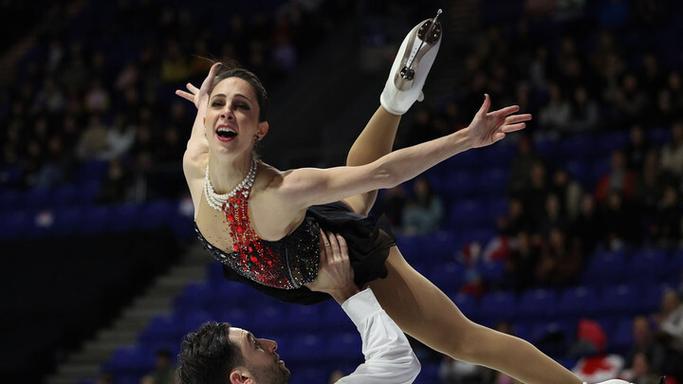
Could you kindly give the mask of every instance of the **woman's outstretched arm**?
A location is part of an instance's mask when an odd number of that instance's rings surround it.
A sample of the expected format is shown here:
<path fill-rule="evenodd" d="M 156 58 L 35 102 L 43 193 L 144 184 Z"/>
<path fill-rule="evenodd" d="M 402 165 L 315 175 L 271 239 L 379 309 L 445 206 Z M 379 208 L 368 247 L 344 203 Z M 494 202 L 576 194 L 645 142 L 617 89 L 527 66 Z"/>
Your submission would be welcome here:
<path fill-rule="evenodd" d="M 208 75 L 201 85 L 201 88 L 197 88 L 188 82 L 187 89 L 191 92 L 187 92 L 180 90 L 176 90 L 177 95 L 192 102 L 197 108 L 197 114 L 195 118 L 190 136 L 183 157 L 183 170 L 192 198 L 195 208 L 195 212 L 197 212 L 206 162 L 208 158 L 209 148 L 205 132 L 204 119 L 208 107 L 209 91 L 212 89 L 213 81 L 221 64 L 216 62 L 211 68 Z"/>
<path fill-rule="evenodd" d="M 355 167 L 339 167 L 327 169 L 304 168 L 286 172 L 277 188 L 277 193 L 283 200 L 300 207 L 337 201 L 358 194 L 377 189 L 390 188 L 410 179 L 439 163 L 457 154 L 472 148 L 487 146 L 503 139 L 506 134 L 525 128 L 525 122 L 531 120 L 531 114 L 516 114 L 520 107 L 512 106 L 488 113 L 491 102 L 487 94 L 483 104 L 468 127 L 446 136 L 417 145 L 392 152 L 371 163 Z"/>
<path fill-rule="evenodd" d="M 209 93 L 212 87 L 214 79 L 222 63 L 215 63 L 210 69 L 209 73 L 199 89 L 190 83 L 185 84 L 187 88 L 190 92 L 179 90 L 175 90 L 177 95 L 193 103 L 197 109 L 197 114 L 194 121 L 190 137 L 187 144 L 186 154 L 196 155 L 208 153 L 208 142 L 205 134 L 204 119 L 208 105 Z"/>

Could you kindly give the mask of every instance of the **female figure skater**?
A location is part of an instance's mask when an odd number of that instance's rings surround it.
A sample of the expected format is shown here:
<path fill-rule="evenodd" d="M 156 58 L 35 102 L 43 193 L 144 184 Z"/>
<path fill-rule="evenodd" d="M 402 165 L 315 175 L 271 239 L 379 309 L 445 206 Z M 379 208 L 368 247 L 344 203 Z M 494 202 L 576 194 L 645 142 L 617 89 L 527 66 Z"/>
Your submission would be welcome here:
<path fill-rule="evenodd" d="M 183 160 L 183 167 L 194 204 L 196 228 L 199 238 L 216 259 L 223 263 L 227 278 L 243 282 L 283 301 L 309 304 L 328 299 L 328 295 L 311 291 L 309 287 L 321 290 L 328 282 L 323 273 L 319 274 L 320 228 L 343 235 L 347 242 L 356 284 L 362 288 L 370 285 L 384 309 L 403 331 L 436 350 L 455 358 L 494 368 L 526 383 L 581 383 L 578 378 L 525 341 L 476 324 L 467 319 L 445 294 L 406 262 L 390 236 L 365 217 L 374 203 L 377 189 L 395 186 L 414 177 L 438 163 L 465 150 L 486 146 L 503 139 L 508 133 L 523 129 L 532 116 L 517 113 L 519 107 L 511 106 L 489 113 L 491 102 L 488 96 L 468 127 L 449 135 L 411 147 L 391 152 L 400 118 L 421 95 L 422 87 L 440 44 L 441 30 L 433 18 L 417 25 L 404 40 L 380 98 L 381 104 L 349 151 L 346 166 L 327 169 L 307 168 L 281 171 L 256 159 L 253 152 L 255 144 L 266 136 L 270 127 L 266 120 L 267 96 L 258 78 L 250 72 L 240 68 L 222 69 L 220 64 L 214 64 L 200 89 L 187 84 L 189 92 L 177 91 L 178 95 L 195 103 L 198 111 Z"/>

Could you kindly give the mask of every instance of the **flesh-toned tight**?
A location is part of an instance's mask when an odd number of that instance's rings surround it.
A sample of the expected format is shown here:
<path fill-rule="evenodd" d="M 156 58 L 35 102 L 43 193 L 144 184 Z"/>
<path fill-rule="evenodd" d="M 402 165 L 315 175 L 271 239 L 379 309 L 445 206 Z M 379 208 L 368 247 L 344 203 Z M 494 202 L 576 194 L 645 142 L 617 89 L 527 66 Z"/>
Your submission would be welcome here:
<path fill-rule="evenodd" d="M 398 248 L 392 247 L 386 263 L 388 274 L 387 278 L 375 280 L 369 284 L 383 308 L 403 331 L 435 350 L 454 358 L 489 367 L 503 372 L 516 379 L 528 384 L 567 383 L 581 383 L 579 379 L 569 371 L 545 355 L 528 342 L 477 324 L 467 319 L 451 300 L 437 287 L 413 268 L 405 261 Z"/>

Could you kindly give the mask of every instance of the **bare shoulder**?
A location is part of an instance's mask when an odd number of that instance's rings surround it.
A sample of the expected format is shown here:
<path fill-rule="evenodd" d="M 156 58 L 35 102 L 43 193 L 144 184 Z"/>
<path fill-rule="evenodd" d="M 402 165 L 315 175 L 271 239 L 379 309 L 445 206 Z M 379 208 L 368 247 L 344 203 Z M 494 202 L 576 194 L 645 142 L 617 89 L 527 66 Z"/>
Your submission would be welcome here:
<path fill-rule="evenodd" d="M 253 187 L 250 199 L 253 203 L 250 206 L 255 219 L 253 223 L 257 232 L 263 238 L 267 240 L 279 240 L 290 232 L 299 225 L 305 214 L 305 208 L 300 208 L 288 203 L 281 192 L 279 187 L 282 183 L 284 172 L 274 167 L 264 163 L 260 163 L 259 168 L 259 174 Z"/>

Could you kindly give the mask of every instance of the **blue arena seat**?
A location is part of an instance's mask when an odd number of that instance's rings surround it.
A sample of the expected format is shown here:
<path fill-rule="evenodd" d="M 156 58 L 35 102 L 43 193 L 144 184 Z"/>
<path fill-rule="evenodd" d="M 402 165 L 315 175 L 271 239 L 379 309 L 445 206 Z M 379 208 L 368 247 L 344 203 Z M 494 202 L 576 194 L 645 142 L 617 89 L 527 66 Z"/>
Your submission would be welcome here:
<path fill-rule="evenodd" d="M 177 296 L 174 302 L 174 307 L 178 310 L 183 311 L 206 310 L 210 310 L 212 299 L 214 293 L 212 288 L 206 284 L 202 283 L 195 283 L 187 286 L 185 288 L 181 294 Z"/>
<path fill-rule="evenodd" d="M 329 359 L 354 359 L 362 355 L 361 347 L 362 347 L 360 338 L 357 332 L 342 332 L 330 337 L 327 343 L 327 355 Z"/>
<path fill-rule="evenodd" d="M 285 322 L 287 318 L 286 315 L 286 311 L 282 305 L 271 305 L 259 308 L 257 315 L 252 318 L 249 326 L 252 328 L 252 332 L 258 335 L 261 334 L 276 332 L 290 328 L 290 324 Z"/>
<path fill-rule="evenodd" d="M 631 315 L 638 312 L 639 308 L 633 308 L 639 302 L 637 294 L 629 285 L 618 285 L 614 286 L 605 287 L 601 299 L 601 310 L 604 314 L 615 315 Z"/>
<path fill-rule="evenodd" d="M 595 253 L 590 260 L 587 268 L 582 277 L 583 284 L 596 285 L 619 283 L 623 281 L 624 277 L 625 267 L 627 261 L 624 251 L 600 251 Z"/>
<path fill-rule="evenodd" d="M 559 302 L 556 306 L 557 315 L 568 320 L 586 316 L 592 316 L 598 311 L 600 304 L 599 294 L 595 288 L 583 286 L 580 286 L 566 289 L 560 294 Z"/>
<path fill-rule="evenodd" d="M 181 336 L 183 335 L 183 323 L 179 316 L 163 316 L 156 316 L 150 321 L 141 334 L 139 338 L 142 342 L 149 344 L 156 344 L 171 341 L 179 341 Z"/>
<path fill-rule="evenodd" d="M 509 292 L 494 292 L 486 295 L 481 299 L 479 309 L 480 316 L 484 319 L 495 323 L 500 321 L 514 319 L 516 315 L 516 299 L 515 295 Z"/>
<path fill-rule="evenodd" d="M 626 268 L 627 270 L 626 275 L 628 279 L 637 281 L 646 282 L 656 281 L 665 277 L 667 272 L 666 268 L 668 260 L 668 255 L 665 250 L 657 249 L 642 249 L 632 254 L 631 259 Z"/>
<path fill-rule="evenodd" d="M 517 308 L 517 314 L 519 318 L 524 318 L 534 321 L 547 319 L 555 315 L 555 309 L 557 301 L 557 295 L 554 291 L 546 289 L 535 289 L 524 292 L 521 296 Z"/>
<path fill-rule="evenodd" d="M 319 323 L 322 315 L 322 310 L 320 305 L 309 305 L 307 306 L 299 305 L 290 306 L 285 318 L 289 327 L 295 330 L 317 330 L 325 326 Z"/>
<path fill-rule="evenodd" d="M 461 263 L 450 261 L 452 262 L 438 263 L 433 264 L 427 275 L 430 281 L 447 293 L 456 291 L 464 283 L 464 278 L 465 266 Z"/>

